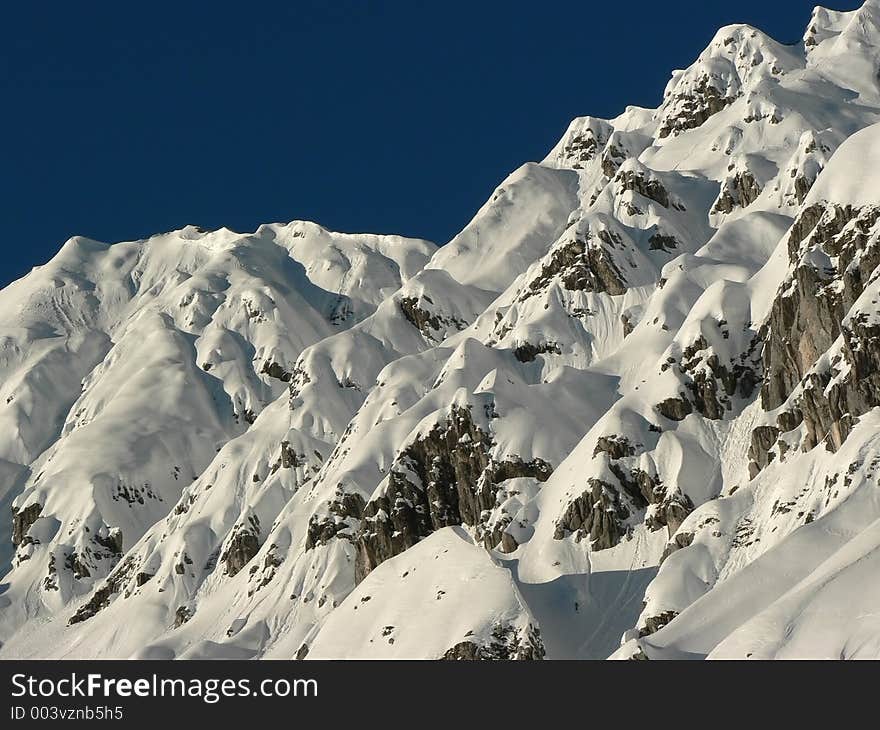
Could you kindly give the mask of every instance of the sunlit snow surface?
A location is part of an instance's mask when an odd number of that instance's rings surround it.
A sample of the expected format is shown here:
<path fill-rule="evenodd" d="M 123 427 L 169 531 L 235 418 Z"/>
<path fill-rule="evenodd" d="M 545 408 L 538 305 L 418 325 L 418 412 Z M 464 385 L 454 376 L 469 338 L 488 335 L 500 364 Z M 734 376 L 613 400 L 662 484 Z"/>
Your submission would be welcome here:
<path fill-rule="evenodd" d="M 880 1 L 871 0 L 855 12 L 815 9 L 801 44 L 784 46 L 745 24 L 722 28 L 690 68 L 674 72 L 658 109 L 629 108 L 616 119 L 578 118 L 542 162 L 525 164 L 504 180 L 464 230 L 444 246 L 395 236 L 333 233 L 309 222 L 267 225 L 250 234 L 189 228 L 140 241 L 109 245 L 75 237 L 51 261 L 0 292 L 0 505 L 6 514 L 0 535 L 0 657 L 285 658 L 434 658 L 472 653 L 530 658 L 879 657 L 880 633 L 873 577 L 880 561 L 880 449 L 877 410 L 861 413 L 838 449 L 792 447 L 755 473 L 749 467 L 753 429 L 773 424 L 782 409 L 761 404 L 761 342 L 775 301 L 793 286 L 795 260 L 825 272 L 837 263 L 822 247 L 789 250 L 792 232 L 818 205 L 860 210 L 880 204 Z M 363 570 L 365 536 L 383 534 L 391 509 L 419 509 L 387 499 L 400 479 L 419 486 L 420 453 L 434 458 L 426 473 L 441 475 L 445 458 L 474 459 L 494 499 L 472 515 L 461 510 Z M 663 412 L 659 404 L 689 397 L 689 379 L 711 374 L 712 364 L 755 368 L 756 388 L 724 397 L 719 414 Z M 633 502 L 597 540 L 572 529 L 571 504 L 596 511 L 621 502 L 621 479 L 650 479 L 656 490 L 650 505 Z M 867 327 L 880 321 L 880 284 L 871 276 L 844 321 Z M 846 377 L 841 338 L 810 361 L 810 372 L 833 372 L 829 386 Z M 680 525 L 662 512 L 675 500 L 688 507 Z M 610 502 L 583 500 L 597 482 Z M 437 433 L 457 434 L 437 455 Z"/>

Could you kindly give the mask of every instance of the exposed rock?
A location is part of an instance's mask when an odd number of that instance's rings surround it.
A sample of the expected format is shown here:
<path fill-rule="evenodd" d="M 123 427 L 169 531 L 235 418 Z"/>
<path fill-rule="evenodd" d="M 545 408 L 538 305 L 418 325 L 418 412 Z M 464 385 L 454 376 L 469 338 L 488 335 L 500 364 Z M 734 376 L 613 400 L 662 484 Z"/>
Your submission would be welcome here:
<path fill-rule="evenodd" d="M 557 343 L 551 342 L 536 344 L 526 342 L 514 348 L 513 353 L 517 360 L 524 363 L 534 361 L 539 354 L 561 354 L 561 348 Z"/>
<path fill-rule="evenodd" d="M 193 614 L 190 608 L 186 606 L 179 606 L 175 613 L 174 629 L 189 621 Z"/>
<path fill-rule="evenodd" d="M 634 191 L 666 208 L 670 207 L 670 200 L 668 192 L 659 180 L 643 173 L 638 170 L 625 170 L 619 172 L 615 178 L 615 182 L 619 185 L 621 191 Z"/>
<path fill-rule="evenodd" d="M 286 469 L 298 467 L 299 463 L 296 452 L 291 448 L 289 441 L 281 441 L 281 467 Z"/>
<path fill-rule="evenodd" d="M 540 274 L 528 286 L 522 296 L 523 300 L 546 289 L 551 281 L 558 277 L 564 288 L 570 291 L 582 291 L 605 292 L 612 296 L 624 294 L 627 289 L 625 279 L 613 261 L 609 253 L 600 245 L 588 245 L 586 241 L 577 238 L 557 248 L 551 254 L 550 261 L 544 264 Z"/>
<path fill-rule="evenodd" d="M 880 262 L 880 236 L 876 229 L 880 214 L 880 207 L 870 206 L 860 209 L 819 203 L 804 210 L 792 227 L 787 244 L 794 270 L 773 301 L 763 349 L 765 376 L 761 393 L 764 410 L 773 410 L 784 404 L 800 384 L 800 395 L 778 418 L 783 433 L 803 423 L 805 434 L 800 447 L 806 451 L 824 441 L 829 450 L 835 451 L 842 445 L 858 417 L 880 403 L 880 383 L 876 374 L 880 359 L 877 348 L 878 328 L 867 315 L 856 312 L 845 319 Z M 761 426 L 752 435 L 750 474 L 754 476 L 774 458 L 772 450 L 781 431 L 771 426 Z M 840 336 L 842 362 L 812 371 L 820 357 L 830 350 Z"/>
<path fill-rule="evenodd" d="M 676 421 L 681 421 L 693 412 L 693 408 L 690 401 L 685 394 L 681 393 L 679 397 L 674 397 L 666 399 L 654 407 L 666 418 Z"/>
<path fill-rule="evenodd" d="M 312 381 L 304 366 L 298 363 L 293 372 L 289 385 L 289 397 L 290 409 L 293 410 L 297 405 L 302 391 L 305 386 Z"/>
<path fill-rule="evenodd" d="M 435 312 L 430 311 L 420 304 L 422 299 L 429 305 L 434 304 L 426 294 L 420 298 L 410 297 L 402 297 L 399 301 L 400 308 L 404 316 L 428 341 L 435 342 L 445 338 L 437 334 L 445 331 L 450 328 L 460 331 L 466 327 L 468 323 L 453 316 L 443 316 Z"/>
<path fill-rule="evenodd" d="M 478 644 L 473 641 L 462 641 L 451 648 L 440 658 L 444 660 L 539 660 L 544 658 L 545 651 L 538 628 L 530 626 L 522 635 L 514 626 L 497 624 L 494 628 L 490 642 L 485 645 Z"/>
<path fill-rule="evenodd" d="M 737 95 L 725 95 L 714 86 L 710 78 L 704 75 L 690 91 L 674 96 L 659 130 L 659 135 L 661 139 L 671 135 L 675 135 L 685 130 L 699 127 L 709 118 L 736 101 Z"/>
<path fill-rule="evenodd" d="M 717 353 L 713 352 L 705 338 L 700 336 L 682 352 L 680 360 L 677 364 L 678 371 L 690 393 L 689 401 L 695 411 L 707 418 L 716 420 L 724 418 L 726 413 L 732 409 L 731 398 L 736 395 L 743 399 L 750 399 L 760 381 L 761 364 L 760 355 L 761 338 L 754 336 L 747 351 L 741 354 L 736 362 L 722 363 Z M 670 399 L 656 406 L 666 417 L 681 420 L 678 416 L 689 415 L 686 408 L 676 404 L 677 399 Z M 661 369 L 666 370 L 673 363 L 667 362 Z"/>
<path fill-rule="evenodd" d="M 658 232 L 653 234 L 649 237 L 649 250 L 659 250 L 667 252 L 675 250 L 679 247 L 679 243 L 675 236 L 663 234 Z"/>
<path fill-rule="evenodd" d="M 672 621 L 679 613 L 671 610 L 663 612 L 657 616 L 650 617 L 646 619 L 644 627 L 639 630 L 639 638 L 644 637 L 649 635 L 655 633 Z"/>
<path fill-rule="evenodd" d="M 669 489 L 656 474 L 649 473 L 638 465 L 637 455 L 642 446 L 633 444 L 624 436 L 612 435 L 598 438 L 592 457 L 604 456 L 617 484 L 592 476 L 587 483 L 588 488 L 570 503 L 556 525 L 554 539 L 562 539 L 573 534 L 576 541 L 589 537 L 592 550 L 607 549 L 618 544 L 631 530 L 630 518 L 640 511 L 647 510 L 644 521 L 648 529 L 655 530 L 666 527 L 671 536 L 694 508 L 690 499 L 676 488 Z"/>
<path fill-rule="evenodd" d="M 840 333 L 840 323 L 863 290 L 864 285 L 880 262 L 880 248 L 877 235 L 867 236 L 880 216 L 880 207 L 871 207 L 859 210 L 832 205 L 822 208 L 814 205 L 804 210 L 792 228 L 788 241 L 789 258 L 796 267 L 790 279 L 783 285 L 772 306 L 764 351 L 765 380 L 762 390 L 762 405 L 767 410 L 773 410 L 783 403 L 823 352 L 828 350 Z M 824 254 L 828 263 L 819 269 L 808 254 L 813 251 Z"/>
<path fill-rule="evenodd" d="M 94 591 L 91 598 L 72 615 L 68 621 L 68 625 L 73 625 L 89 619 L 105 608 L 110 605 L 113 595 L 119 593 L 130 577 L 136 566 L 134 558 L 130 557 L 113 570 L 102 586 Z M 140 572 L 139 576 L 146 575 Z"/>
<path fill-rule="evenodd" d="M 344 493 L 340 491 L 336 499 L 327 504 L 327 515 L 313 515 L 309 523 L 306 540 L 306 549 L 309 550 L 320 544 L 325 544 L 332 539 L 338 537 L 342 539 L 355 540 L 353 531 L 363 516 L 365 504 L 364 499 L 357 493 Z M 344 532 L 347 528 L 353 532 Z"/>
<path fill-rule="evenodd" d="M 629 156 L 627 152 L 621 149 L 611 141 L 604 151 L 602 157 L 601 165 L 603 173 L 608 179 L 613 179 L 622 164 Z"/>
<path fill-rule="evenodd" d="M 661 564 L 672 554 L 680 549 L 690 546 L 693 542 L 695 536 L 694 533 L 688 532 L 676 532 L 667 544 L 661 557 L 660 564 Z"/>
<path fill-rule="evenodd" d="M 226 564 L 226 574 L 231 577 L 235 575 L 259 552 L 260 544 L 257 535 L 247 529 L 239 529 L 229 541 L 225 551 L 221 558 Z"/>
<path fill-rule="evenodd" d="M 712 209 L 712 213 L 729 213 L 738 208 L 746 208 L 760 196 L 762 189 L 752 174 L 747 169 L 736 173 L 725 179 L 718 197 Z"/>
<path fill-rule="evenodd" d="M 123 548 L 123 536 L 122 531 L 118 528 L 113 528 L 108 531 L 106 538 L 97 533 L 93 539 L 100 545 L 115 555 L 121 555 Z"/>
<path fill-rule="evenodd" d="M 463 524 L 476 527 L 480 539 L 487 530 L 483 519 L 496 505 L 496 484 L 515 477 L 529 477 L 544 482 L 552 472 L 551 466 L 539 458 L 525 463 L 516 456 L 499 462 L 490 458 L 491 436 L 474 423 L 469 408 L 453 406 L 447 419 L 403 449 L 396 459 L 382 493 L 366 505 L 357 539 L 356 579 L 360 581 L 381 562 L 402 552 L 433 532 L 446 526 Z"/>
<path fill-rule="evenodd" d="M 12 507 L 12 541 L 15 546 L 21 545 L 29 529 L 39 517 L 43 509 L 42 505 L 35 503 L 31 503 L 20 509 Z"/>
<path fill-rule="evenodd" d="M 617 460 L 626 457 L 632 456 L 637 452 L 626 436 L 610 435 L 598 437 L 593 453 L 593 458 L 602 453 L 608 454 L 610 459 Z"/>
<path fill-rule="evenodd" d="M 272 378 L 280 380 L 283 382 L 290 382 L 293 374 L 285 370 L 282 366 L 275 362 L 265 361 L 260 372 Z"/>

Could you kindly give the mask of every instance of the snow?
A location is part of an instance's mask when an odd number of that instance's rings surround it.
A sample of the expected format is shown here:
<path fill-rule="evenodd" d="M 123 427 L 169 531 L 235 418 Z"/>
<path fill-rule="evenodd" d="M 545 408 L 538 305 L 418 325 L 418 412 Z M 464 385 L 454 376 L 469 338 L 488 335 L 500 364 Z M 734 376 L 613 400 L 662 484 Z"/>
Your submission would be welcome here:
<path fill-rule="evenodd" d="M 878 173 L 880 162 L 880 125 L 873 125 L 856 133 L 847 139 L 836 152 L 826 168 L 827 174 L 822 175 L 810 192 L 805 202 L 810 204 L 822 201 L 831 201 L 844 205 L 849 204 L 855 206 L 876 205 L 880 191 L 880 177 Z"/>
<path fill-rule="evenodd" d="M 754 476 L 749 470 L 753 428 L 771 424 L 804 393 L 806 381 L 795 386 L 786 406 L 767 412 L 762 403 L 761 344 L 774 300 L 792 288 L 792 261 L 825 269 L 841 261 L 811 242 L 789 258 L 790 229 L 811 205 L 875 207 L 880 103 L 875 73 L 880 37 L 880 2 L 871 0 L 855 12 L 815 9 L 802 45 L 784 46 L 746 24 L 721 28 L 694 64 L 673 74 L 658 109 L 629 107 L 616 118 L 577 117 L 543 161 L 524 164 L 504 180 L 465 228 L 444 246 L 397 236 L 335 233 L 310 222 L 271 223 L 249 233 L 188 227 L 144 240 L 109 244 L 74 237 L 48 262 L 0 293 L 0 509 L 16 510 L 24 538 L 13 546 L 10 519 L 0 526 L 0 657 L 293 658 L 438 658 L 468 642 L 486 652 L 537 645 L 547 658 L 880 657 L 871 581 L 880 542 L 878 410 L 864 412 L 837 451 L 800 448 L 805 424 L 779 436 L 790 448 Z M 481 494 L 475 519 L 454 513 L 361 575 L 366 525 L 387 525 L 391 543 L 412 537 L 400 504 L 383 501 L 398 479 L 406 480 L 436 508 L 443 500 L 418 474 L 452 468 L 457 457 L 456 495 Z M 564 525 L 577 500 L 614 522 L 619 532 L 607 547 Z M 830 373 L 825 393 L 851 375 L 840 336 L 806 374 Z M 879 280 L 874 274 L 840 322 L 877 324 Z M 719 398 L 720 412 L 711 417 L 694 405 L 700 382 Z M 447 441 L 438 436 L 463 412 L 474 430 Z M 868 229 L 855 261 L 864 265 L 880 231 Z M 432 463 L 419 466 L 415 446 L 433 439 Z M 669 499 L 687 506 L 664 525 Z M 688 403 L 688 412 L 660 411 L 668 400 Z M 755 187 L 744 200 L 737 186 L 751 177 Z M 724 100 L 705 115 L 706 94 Z"/>

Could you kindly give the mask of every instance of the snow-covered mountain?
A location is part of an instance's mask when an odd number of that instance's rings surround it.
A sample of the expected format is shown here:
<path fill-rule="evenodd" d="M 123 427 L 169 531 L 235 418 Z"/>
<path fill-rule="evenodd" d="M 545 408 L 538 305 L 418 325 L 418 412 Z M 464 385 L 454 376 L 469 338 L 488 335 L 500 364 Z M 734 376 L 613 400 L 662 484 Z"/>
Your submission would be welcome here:
<path fill-rule="evenodd" d="M 0 533 L 0 657 L 275 658 L 520 658 L 880 657 L 880 626 L 871 576 L 880 556 L 880 0 L 848 13 L 816 8 L 800 43 L 786 47 L 746 24 L 723 27 L 689 69 L 674 72 L 658 109 L 629 107 L 617 119 L 577 118 L 545 159 L 512 172 L 459 235 L 443 246 L 392 236 L 338 234 L 306 222 L 263 226 L 252 234 L 188 229 L 113 246 L 71 238 L 54 259 L 0 292 L 0 500 L 12 514 Z"/>

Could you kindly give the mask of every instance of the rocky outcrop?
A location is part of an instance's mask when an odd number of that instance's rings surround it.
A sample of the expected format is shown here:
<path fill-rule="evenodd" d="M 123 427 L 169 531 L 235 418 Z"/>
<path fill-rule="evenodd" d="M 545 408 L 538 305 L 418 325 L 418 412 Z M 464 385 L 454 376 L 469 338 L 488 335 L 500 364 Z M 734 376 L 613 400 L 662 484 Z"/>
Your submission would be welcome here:
<path fill-rule="evenodd" d="M 774 300 L 766 330 L 763 352 L 765 375 L 761 393 L 764 410 L 775 410 L 786 403 L 799 386 L 799 393 L 778 416 L 776 425 L 761 425 L 753 431 L 750 450 L 750 472 L 753 477 L 790 444 L 777 438 L 803 424 L 802 450 L 808 450 L 823 442 L 830 451 L 836 451 L 845 441 L 857 419 L 880 402 L 878 337 L 880 330 L 871 315 L 852 310 L 880 263 L 880 234 L 877 229 L 880 207 L 872 206 L 859 209 L 819 203 L 804 210 L 789 234 L 788 247 L 794 270 Z M 833 351 L 838 338 L 841 346 L 825 366 L 818 367 L 819 358 Z"/>
<path fill-rule="evenodd" d="M 691 89 L 675 95 L 668 104 L 668 110 L 661 122 L 658 135 L 661 139 L 670 136 L 674 136 L 683 131 L 699 127 L 713 115 L 719 112 L 731 104 L 737 99 L 737 95 L 729 95 L 715 87 L 708 75 L 703 75 Z"/>
<path fill-rule="evenodd" d="M 491 638 L 488 643 L 479 644 L 471 640 L 462 641 L 451 648 L 440 658 L 444 660 L 539 660 L 544 658 L 545 652 L 539 629 L 531 625 L 524 631 L 517 630 L 515 626 L 509 625 L 497 624 L 493 630 Z"/>
<path fill-rule="evenodd" d="M 671 397 L 666 399 L 655 405 L 658 412 L 666 418 L 675 421 L 681 421 L 693 412 L 693 407 L 689 399 L 686 394 L 682 393 L 677 397 Z"/>
<path fill-rule="evenodd" d="M 249 528 L 239 528 L 232 536 L 228 542 L 224 552 L 221 556 L 221 561 L 225 562 L 227 575 L 231 577 L 235 575 L 259 552 L 260 546 L 259 537 Z"/>
<path fill-rule="evenodd" d="M 14 545 L 19 546 L 25 541 L 27 533 L 30 528 L 39 517 L 43 509 L 42 505 L 36 503 L 32 503 L 20 509 L 12 508 L 12 541 Z"/>
<path fill-rule="evenodd" d="M 74 625 L 91 618 L 110 604 L 114 595 L 120 592 L 136 570 L 136 563 L 134 557 L 129 557 L 117 566 L 107 578 L 103 585 L 94 591 L 90 599 L 77 610 L 68 620 L 68 625 Z"/>
<path fill-rule="evenodd" d="M 620 192 L 633 191 L 657 203 L 665 208 L 669 208 L 671 203 L 669 194 L 663 185 L 658 179 L 639 170 L 628 169 L 620 171 L 616 176 L 615 180 Z"/>
<path fill-rule="evenodd" d="M 597 153 L 604 148 L 612 131 L 612 127 L 605 121 L 593 118 L 585 118 L 574 123 L 564 139 L 557 155 L 557 164 L 575 169 L 581 169 L 596 157 Z"/>
<path fill-rule="evenodd" d="M 364 513 L 365 501 L 359 494 L 345 493 L 340 490 L 334 499 L 327 504 L 325 513 L 313 515 L 310 519 L 307 532 L 306 543 L 306 549 L 311 551 L 315 546 L 325 544 L 335 538 L 354 540 L 355 532 Z"/>
<path fill-rule="evenodd" d="M 467 322 L 450 315 L 442 315 L 427 308 L 434 303 L 428 295 L 424 294 L 420 297 L 402 297 L 399 301 L 399 306 L 405 318 L 430 342 L 438 342 L 445 338 L 444 333 L 450 329 L 454 331 L 460 331 L 467 326 Z"/>
<path fill-rule="evenodd" d="M 679 399 L 670 399 L 656 406 L 664 416 L 673 420 L 680 420 L 694 411 L 707 418 L 715 420 L 722 419 L 732 408 L 731 398 L 735 396 L 745 400 L 750 399 L 761 380 L 761 341 L 759 337 L 753 337 L 748 349 L 732 362 L 723 362 L 717 353 L 712 349 L 704 336 L 700 336 L 682 351 L 680 358 L 665 362 L 661 367 L 662 372 L 675 365 L 677 373 L 689 391 L 688 395 L 682 394 Z M 725 322 L 718 322 L 719 330 L 724 339 L 729 334 Z"/>
<path fill-rule="evenodd" d="M 525 299 L 546 290 L 551 281 L 558 279 L 562 286 L 569 291 L 603 292 L 613 296 L 624 294 L 627 289 L 626 281 L 607 250 L 601 245 L 576 238 L 556 248 L 551 254 L 550 260 L 543 265 L 540 274 L 528 284 L 520 299 Z M 619 239 L 611 231 L 603 231 L 604 237 L 614 245 L 619 243 Z"/>
<path fill-rule="evenodd" d="M 271 378 L 277 379 L 283 382 L 290 382 L 292 377 L 292 373 L 285 370 L 281 365 L 276 362 L 266 360 L 262 366 L 261 373 L 266 375 Z"/>
<path fill-rule="evenodd" d="M 641 638 L 655 633 L 672 621 L 678 614 L 675 610 L 665 611 L 658 615 L 647 618 L 643 627 L 639 629 L 638 635 Z"/>
<path fill-rule="evenodd" d="M 667 488 L 657 474 L 653 474 L 638 466 L 635 457 L 642 447 L 631 444 L 626 437 L 614 435 L 599 438 L 592 458 L 602 455 L 614 480 L 592 477 L 587 480 L 587 489 L 570 503 L 556 524 L 554 539 L 563 539 L 573 534 L 576 540 L 589 539 L 592 550 L 608 549 L 618 544 L 632 529 L 631 517 L 645 510 L 644 522 L 648 529 L 655 530 L 666 527 L 671 536 L 694 508 L 690 499 L 676 488 Z"/>
<path fill-rule="evenodd" d="M 513 353 L 515 358 L 520 362 L 525 363 L 534 361 L 538 355 L 545 354 L 561 354 L 561 348 L 556 342 L 548 342 L 537 344 L 533 344 L 529 342 L 525 342 L 514 348 Z"/>
<path fill-rule="evenodd" d="M 731 175 L 725 179 L 718 197 L 712 209 L 711 213 L 730 213 L 737 208 L 746 208 L 760 196 L 762 188 L 750 171 L 742 170 Z"/>
<path fill-rule="evenodd" d="M 772 306 L 764 349 L 765 380 L 762 390 L 762 404 L 766 410 L 773 410 L 783 403 L 823 352 L 828 350 L 840 333 L 840 324 L 880 261 L 880 248 L 877 234 L 870 235 L 880 215 L 880 206 L 857 209 L 847 206 L 817 204 L 804 210 L 790 230 L 788 242 L 789 257 L 794 267 L 792 275 L 783 285 Z"/>
<path fill-rule="evenodd" d="M 517 457 L 496 461 L 489 456 L 493 444 L 490 434 L 478 427 L 471 416 L 470 408 L 454 406 L 445 420 L 404 448 L 395 460 L 381 493 L 365 506 L 357 539 L 356 579 L 360 581 L 380 563 L 402 552 L 437 530 L 450 525 L 467 525 L 476 529 L 478 539 L 492 541 L 485 533 L 495 534 L 486 525 L 487 516 L 496 506 L 496 486 L 513 477 L 528 477 L 543 482 L 553 473 L 550 465 L 540 459 L 525 462 Z"/>

